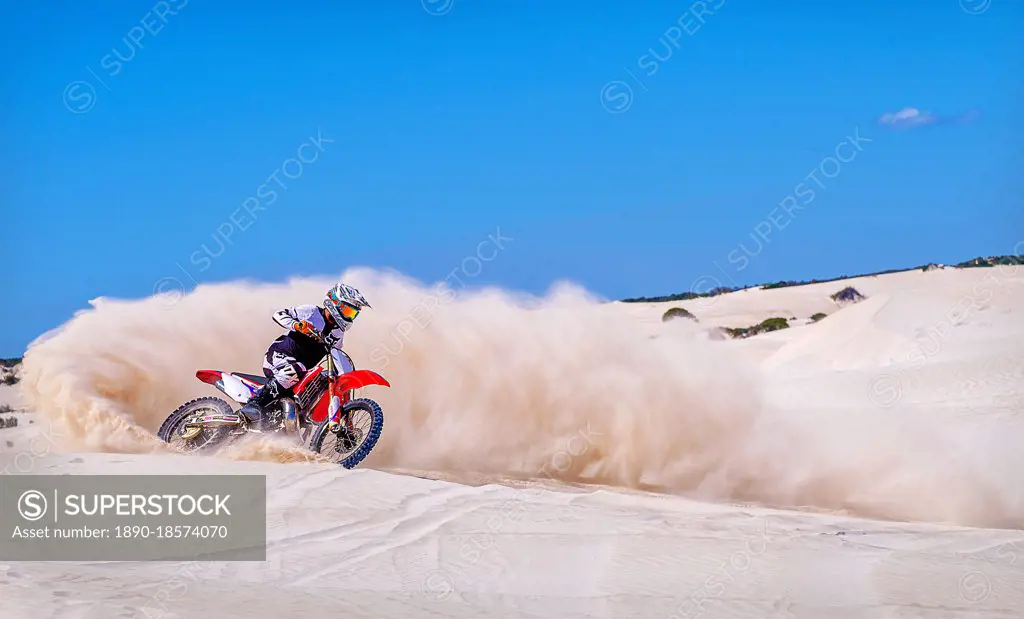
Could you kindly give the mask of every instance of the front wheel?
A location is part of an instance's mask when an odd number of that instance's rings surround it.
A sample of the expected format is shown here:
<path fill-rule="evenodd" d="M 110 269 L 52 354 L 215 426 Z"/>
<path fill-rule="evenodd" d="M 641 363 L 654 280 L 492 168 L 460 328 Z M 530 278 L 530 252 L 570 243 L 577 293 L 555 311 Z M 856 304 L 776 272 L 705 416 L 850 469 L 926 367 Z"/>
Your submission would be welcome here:
<path fill-rule="evenodd" d="M 185 403 L 168 416 L 158 431 L 158 437 L 180 451 L 187 453 L 210 449 L 222 443 L 229 436 L 231 428 L 223 426 L 197 427 L 193 421 L 205 414 L 233 415 L 232 407 L 222 399 L 214 397 L 201 397 Z"/>
<path fill-rule="evenodd" d="M 338 432 L 331 432 L 328 426 L 328 419 L 321 422 L 314 431 L 310 446 L 312 451 L 335 460 L 344 467 L 350 470 L 364 460 L 379 440 L 384 421 L 381 407 L 373 400 L 363 398 L 350 401 L 343 406 L 341 412 L 342 423 Z"/>

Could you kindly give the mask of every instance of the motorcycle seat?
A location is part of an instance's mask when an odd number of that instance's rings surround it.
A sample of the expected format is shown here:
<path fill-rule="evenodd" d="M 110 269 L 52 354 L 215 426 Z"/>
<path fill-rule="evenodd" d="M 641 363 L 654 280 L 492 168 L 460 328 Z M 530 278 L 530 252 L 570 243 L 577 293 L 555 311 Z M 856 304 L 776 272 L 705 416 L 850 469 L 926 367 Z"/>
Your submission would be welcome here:
<path fill-rule="evenodd" d="M 236 376 L 253 382 L 254 383 L 262 385 L 266 384 L 269 380 L 264 376 L 258 375 L 248 374 L 237 372 L 231 373 Z"/>

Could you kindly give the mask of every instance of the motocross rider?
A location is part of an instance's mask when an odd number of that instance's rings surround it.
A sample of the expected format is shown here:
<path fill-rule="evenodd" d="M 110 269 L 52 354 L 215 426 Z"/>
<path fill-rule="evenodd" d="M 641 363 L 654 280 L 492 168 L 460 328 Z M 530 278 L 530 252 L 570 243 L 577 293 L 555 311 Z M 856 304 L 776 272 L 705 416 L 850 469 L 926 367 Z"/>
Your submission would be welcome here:
<path fill-rule="evenodd" d="M 347 372 L 353 369 L 348 359 L 340 354 L 344 334 L 351 326 L 362 307 L 371 307 L 358 289 L 340 282 L 327 292 L 322 307 L 310 304 L 281 309 L 273 315 L 273 320 L 289 331 L 275 340 L 267 350 L 263 364 L 263 371 L 268 381 L 239 411 L 258 427 L 263 427 L 268 405 L 298 384 L 309 369 L 319 364 L 326 354 L 330 353 L 340 372 Z"/>

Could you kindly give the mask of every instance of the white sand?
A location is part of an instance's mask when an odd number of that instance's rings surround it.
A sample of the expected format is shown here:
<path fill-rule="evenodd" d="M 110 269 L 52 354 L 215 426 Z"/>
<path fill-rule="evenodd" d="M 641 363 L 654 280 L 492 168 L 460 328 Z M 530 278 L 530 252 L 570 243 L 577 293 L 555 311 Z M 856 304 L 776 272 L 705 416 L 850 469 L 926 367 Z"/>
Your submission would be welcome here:
<path fill-rule="evenodd" d="M 1002 268 L 907 273 L 770 291 L 745 291 L 710 300 L 608 307 L 607 312 L 627 312 L 646 333 L 663 336 L 683 329 L 696 342 L 702 334 L 659 319 L 667 307 L 685 306 L 699 318 L 698 326 L 747 326 L 772 316 L 806 318 L 819 311 L 831 314 L 822 322 L 718 344 L 760 365 L 767 402 L 803 433 L 771 433 L 772 417 L 760 417 L 754 431 L 772 437 L 730 453 L 710 478 L 740 476 L 729 484 L 714 480 L 683 488 L 692 498 L 728 486 L 733 497 L 763 497 L 777 505 L 809 505 L 807 510 L 786 510 L 554 482 L 515 484 L 494 473 L 472 476 L 464 466 L 418 477 L 394 471 L 401 458 L 390 457 L 374 470 L 343 471 L 330 466 L 217 460 L 152 454 L 61 453 L 44 435 L 64 431 L 49 418 L 0 432 L 0 468 L 28 473 L 261 473 L 269 477 L 269 547 L 267 563 L 173 564 L 141 563 L 0 563 L 0 618 L 278 617 L 316 612 L 342 617 L 777 617 L 817 619 L 912 617 L 1024 617 L 1024 450 L 1018 449 L 1024 434 L 1024 269 Z M 851 284 L 869 299 L 839 310 L 827 295 Z M 906 520 L 875 520 L 836 513 L 838 505 L 849 512 Z M 947 442 L 922 436 L 922 418 Z M 803 453 L 799 469 L 781 456 L 788 451 Z M 1004 528 L 965 527 L 941 522 L 987 523 Z M 803 434 L 813 449 L 792 441 Z"/>
<path fill-rule="evenodd" d="M 22 395 L 16 384 L 14 385 L 0 385 L 0 407 L 8 406 L 15 410 L 22 410 L 24 407 L 24 400 Z"/>
<path fill-rule="evenodd" d="M 11 367 L 0 365 L 0 377 L 4 382 L 0 382 L 0 408 L 5 408 L 9 407 L 15 410 L 22 410 L 24 407 L 24 400 L 17 382 L 11 386 L 5 382 L 9 377 L 17 377 L 19 372 L 19 366 Z"/>

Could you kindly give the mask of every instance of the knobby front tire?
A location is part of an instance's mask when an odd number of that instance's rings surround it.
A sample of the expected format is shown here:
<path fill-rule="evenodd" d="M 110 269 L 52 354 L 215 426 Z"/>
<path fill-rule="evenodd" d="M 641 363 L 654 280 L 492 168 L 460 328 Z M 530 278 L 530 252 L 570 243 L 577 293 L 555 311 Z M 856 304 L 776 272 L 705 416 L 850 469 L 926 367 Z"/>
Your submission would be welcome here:
<path fill-rule="evenodd" d="M 339 456 L 338 464 L 347 469 L 354 468 L 366 458 L 378 442 L 381 434 L 384 422 L 383 413 L 380 405 L 371 399 L 361 398 L 346 403 L 342 408 L 342 415 L 355 413 L 360 410 L 367 412 L 371 418 L 371 425 L 367 435 L 359 445 L 348 455 L 340 454 L 330 447 L 328 454 L 323 452 L 325 439 L 332 434 L 328 428 L 328 419 L 321 422 L 314 432 L 310 446 L 312 451 L 333 458 Z M 333 442 L 337 442 L 336 436 Z"/>

